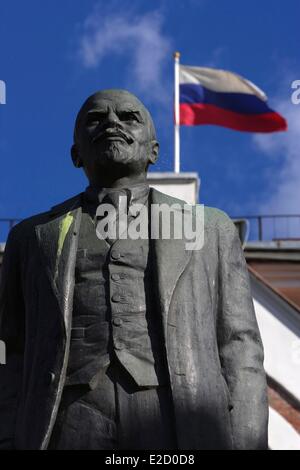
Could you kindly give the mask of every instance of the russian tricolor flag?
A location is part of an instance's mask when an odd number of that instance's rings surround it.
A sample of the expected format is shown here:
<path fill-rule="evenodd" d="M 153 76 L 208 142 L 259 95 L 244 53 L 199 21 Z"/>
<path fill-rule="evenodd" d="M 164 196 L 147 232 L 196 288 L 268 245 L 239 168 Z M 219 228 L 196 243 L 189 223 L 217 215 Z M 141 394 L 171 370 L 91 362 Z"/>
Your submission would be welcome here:
<path fill-rule="evenodd" d="M 180 105 L 180 125 L 192 125 L 213 124 L 241 131 L 258 132 L 267 132 L 282 131 L 287 129 L 287 122 L 281 115 L 269 108 L 266 95 L 252 83 L 244 78 L 231 72 L 217 69 L 187 66 L 179 65 Z"/>

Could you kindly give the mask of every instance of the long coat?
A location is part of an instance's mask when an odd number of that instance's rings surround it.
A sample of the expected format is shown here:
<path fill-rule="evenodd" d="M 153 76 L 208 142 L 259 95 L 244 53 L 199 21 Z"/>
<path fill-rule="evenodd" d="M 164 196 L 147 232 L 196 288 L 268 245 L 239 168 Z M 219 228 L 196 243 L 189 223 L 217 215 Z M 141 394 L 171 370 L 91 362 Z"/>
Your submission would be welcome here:
<path fill-rule="evenodd" d="M 153 291 L 162 320 L 164 339 L 171 385 L 179 449 L 267 449 L 267 431 L 268 411 L 265 373 L 263 367 L 263 350 L 254 311 L 246 265 L 237 231 L 233 223 L 224 212 L 212 208 L 204 208 L 204 246 L 199 250 L 186 250 L 185 239 L 151 239 L 153 262 Z M 0 448 L 31 449 L 46 449 L 53 429 L 65 381 L 69 350 L 76 253 L 81 216 L 81 194 L 46 212 L 22 221 L 11 230 L 6 247 L 3 263 L 0 304 L 0 339 L 5 341 L 7 350 L 7 365 L 0 365 Z M 151 189 L 150 202 L 158 204 L 179 204 L 179 212 L 185 211 L 184 202 Z"/>

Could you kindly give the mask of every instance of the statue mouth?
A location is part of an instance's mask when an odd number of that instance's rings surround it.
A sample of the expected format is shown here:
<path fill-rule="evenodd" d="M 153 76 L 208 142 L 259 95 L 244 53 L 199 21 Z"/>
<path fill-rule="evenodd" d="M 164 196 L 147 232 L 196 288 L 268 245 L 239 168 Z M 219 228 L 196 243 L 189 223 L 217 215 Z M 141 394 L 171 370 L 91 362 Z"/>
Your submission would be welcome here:
<path fill-rule="evenodd" d="M 106 130 L 92 139 L 93 143 L 97 142 L 108 141 L 118 141 L 125 142 L 129 144 L 133 143 L 133 139 L 124 132 L 119 130 L 111 129 L 106 129 Z"/>

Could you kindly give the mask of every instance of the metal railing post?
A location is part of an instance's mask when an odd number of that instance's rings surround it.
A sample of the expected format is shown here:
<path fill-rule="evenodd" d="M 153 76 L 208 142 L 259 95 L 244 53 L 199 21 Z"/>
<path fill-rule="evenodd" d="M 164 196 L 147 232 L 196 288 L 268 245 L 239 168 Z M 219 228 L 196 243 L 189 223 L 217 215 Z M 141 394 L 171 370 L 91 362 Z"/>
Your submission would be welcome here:
<path fill-rule="evenodd" d="M 262 241 L 263 239 L 263 232 L 262 221 L 262 217 L 260 216 L 258 216 L 258 235 L 259 241 Z"/>

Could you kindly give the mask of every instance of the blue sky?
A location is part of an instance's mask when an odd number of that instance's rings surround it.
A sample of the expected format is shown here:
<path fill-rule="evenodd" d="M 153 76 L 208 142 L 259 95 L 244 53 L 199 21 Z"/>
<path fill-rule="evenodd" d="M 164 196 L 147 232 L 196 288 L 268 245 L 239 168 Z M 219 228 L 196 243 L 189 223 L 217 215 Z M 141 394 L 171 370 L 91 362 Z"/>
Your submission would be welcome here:
<path fill-rule="evenodd" d="M 236 0 L 169 0 L 137 1 L 117 0 L 109 2 L 101 0 L 1 1 L 0 36 L 0 79 L 6 82 L 7 91 L 6 104 L 0 106 L 0 151 L 1 165 L 0 200 L 0 217 L 24 217 L 42 211 L 85 188 L 86 180 L 81 172 L 72 166 L 69 154 L 75 116 L 84 99 L 99 88 L 126 88 L 139 96 L 153 114 L 161 147 L 157 171 L 172 171 L 173 167 L 173 61 L 172 54 L 174 50 L 180 50 L 182 63 L 187 65 L 210 66 L 234 71 L 251 80 L 266 92 L 271 106 L 284 114 L 289 124 L 288 132 L 269 135 L 242 133 L 214 126 L 181 127 L 181 171 L 198 171 L 201 179 L 200 201 L 206 205 L 219 207 L 232 215 L 267 213 L 299 213 L 300 184 L 300 107 L 291 103 L 291 82 L 300 78 L 300 58 L 299 0 L 279 1 L 253 0 L 247 3 Z"/>

